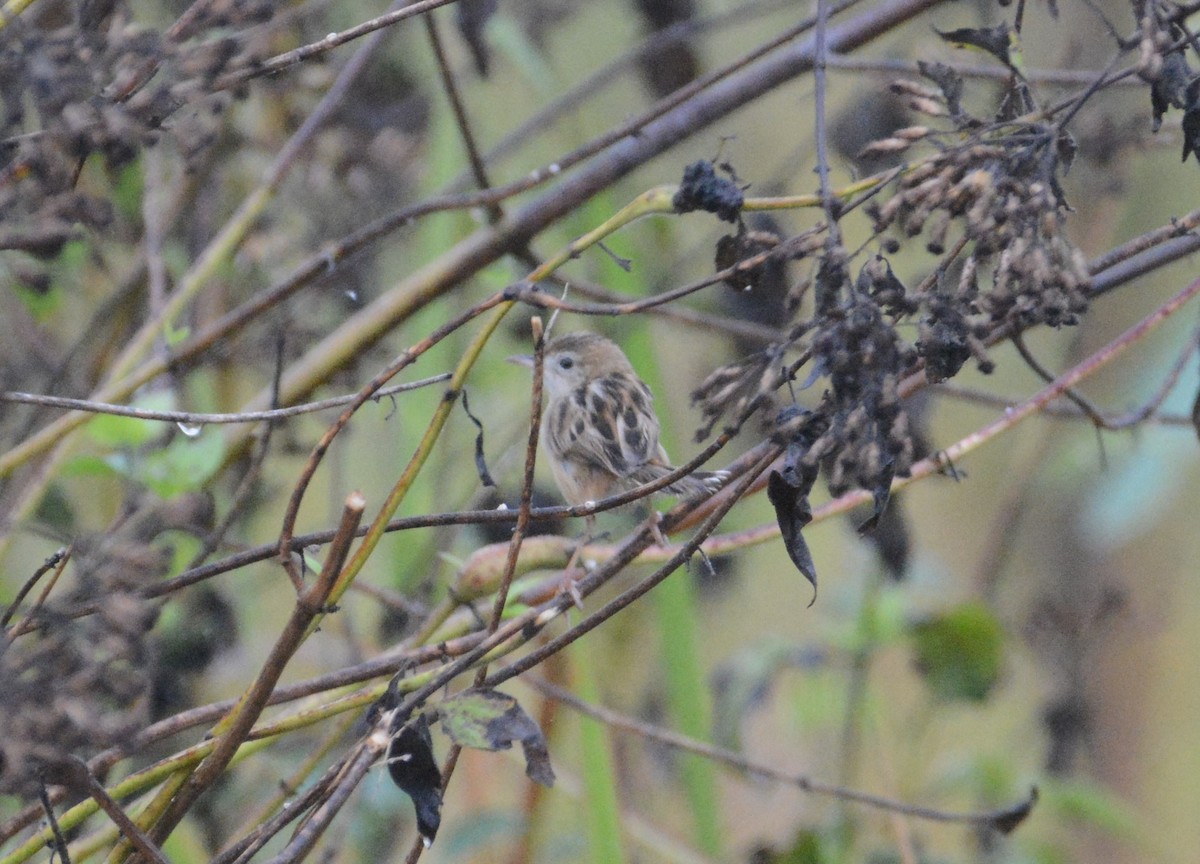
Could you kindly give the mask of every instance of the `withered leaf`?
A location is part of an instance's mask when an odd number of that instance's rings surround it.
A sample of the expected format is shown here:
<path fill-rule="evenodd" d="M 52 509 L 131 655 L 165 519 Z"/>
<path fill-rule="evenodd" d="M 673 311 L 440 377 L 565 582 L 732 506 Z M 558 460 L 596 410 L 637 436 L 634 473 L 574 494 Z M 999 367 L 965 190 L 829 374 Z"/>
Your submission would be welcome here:
<path fill-rule="evenodd" d="M 1079 146 L 1074 136 L 1066 130 L 1062 130 L 1058 135 L 1055 141 L 1055 150 L 1064 175 L 1068 174 L 1074 162 L 1079 150 Z"/>
<path fill-rule="evenodd" d="M 873 511 L 871 516 L 858 527 L 858 532 L 863 535 L 873 530 L 877 525 L 887 506 L 890 496 L 891 483 L 894 477 L 894 462 L 890 462 L 881 473 L 872 491 L 873 501 Z"/>
<path fill-rule="evenodd" d="M 1192 425 L 1199 439 L 1200 437 L 1200 389 L 1198 389 L 1196 398 L 1193 404 L 1191 416 Z"/>
<path fill-rule="evenodd" d="M 813 597 L 809 605 L 815 602 L 817 594 L 817 576 L 811 553 L 802 535 L 802 530 L 812 519 L 812 511 L 808 499 L 808 495 L 817 476 L 817 468 L 806 464 L 803 460 L 807 448 L 801 440 L 790 444 L 782 466 L 782 471 L 772 471 L 768 479 L 768 499 L 774 508 L 785 547 L 792 562 L 813 587 Z"/>
<path fill-rule="evenodd" d="M 1032 787 L 1028 798 L 1010 808 L 995 815 L 990 824 L 996 830 L 1007 835 L 1021 825 L 1030 814 L 1038 799 L 1039 795 L 1037 787 Z"/>
<path fill-rule="evenodd" d="M 488 22 L 498 8 L 498 0 L 460 0 L 456 4 L 456 24 L 461 35 L 471 52 L 477 72 L 485 79 L 488 75 L 490 62 L 490 50 L 485 38 L 484 30 Z"/>
<path fill-rule="evenodd" d="M 491 689 L 468 689 L 446 700 L 438 709 L 443 729 L 457 745 L 492 751 L 509 749 L 514 741 L 521 743 L 526 762 L 526 774 L 537 783 L 549 787 L 553 785 L 555 777 L 551 766 L 545 737 L 535 721 L 530 717 L 513 697 Z"/>
<path fill-rule="evenodd" d="M 962 116 L 961 98 L 964 89 L 962 79 L 956 71 L 944 64 L 933 62 L 918 61 L 918 68 L 921 74 L 937 84 L 946 101 L 949 112 L 954 118 Z"/>
<path fill-rule="evenodd" d="M 1006 21 L 992 28 L 962 28 L 949 31 L 941 31 L 934 28 L 939 37 L 952 44 L 977 48 L 991 55 L 1016 72 L 1017 62 L 1015 58 L 1016 32 Z"/>
<path fill-rule="evenodd" d="M 911 541 L 909 523 L 903 504 L 903 496 L 890 501 L 887 508 L 879 518 L 875 527 L 866 538 L 872 544 L 889 577 L 896 581 L 901 581 L 906 577 L 911 551 Z"/>
<path fill-rule="evenodd" d="M 1182 122 L 1183 142 L 1182 161 L 1186 161 L 1189 154 L 1194 153 L 1200 163 L 1200 80 L 1191 83 L 1187 88 L 1186 105 Z"/>
<path fill-rule="evenodd" d="M 713 163 L 705 159 L 686 165 L 679 188 L 671 201 L 677 213 L 684 213 L 699 209 L 713 213 L 721 220 L 734 223 L 738 220 L 744 201 L 744 193 L 732 180 L 717 176 Z"/>
<path fill-rule="evenodd" d="M 426 846 L 431 845 L 439 828 L 442 802 L 442 781 L 439 768 L 434 757 L 427 716 L 423 714 L 399 730 L 392 738 L 387 751 L 387 765 L 390 776 L 397 787 L 412 799 L 416 815 L 418 830 Z"/>
<path fill-rule="evenodd" d="M 1192 73 L 1181 51 L 1164 55 L 1162 66 L 1157 78 L 1152 84 L 1150 89 L 1153 117 L 1152 131 L 1157 132 L 1161 126 L 1162 117 L 1170 107 L 1183 109 L 1186 105 L 1188 87 L 1191 82 Z"/>

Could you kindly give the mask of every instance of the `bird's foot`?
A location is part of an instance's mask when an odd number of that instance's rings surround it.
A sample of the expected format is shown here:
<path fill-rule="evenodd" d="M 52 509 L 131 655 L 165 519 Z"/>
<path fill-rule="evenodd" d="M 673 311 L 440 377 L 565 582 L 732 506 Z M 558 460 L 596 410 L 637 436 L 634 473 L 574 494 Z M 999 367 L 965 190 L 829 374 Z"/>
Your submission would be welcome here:
<path fill-rule="evenodd" d="M 587 569 L 582 563 L 583 549 L 594 540 L 590 527 L 587 532 L 579 538 L 561 575 L 560 593 L 568 593 L 577 609 L 583 610 L 583 599 L 578 586 L 578 580 Z"/>
<path fill-rule="evenodd" d="M 664 549 L 669 545 L 669 541 L 661 530 L 662 514 L 656 510 L 652 510 L 647 520 L 648 527 L 656 545 Z"/>

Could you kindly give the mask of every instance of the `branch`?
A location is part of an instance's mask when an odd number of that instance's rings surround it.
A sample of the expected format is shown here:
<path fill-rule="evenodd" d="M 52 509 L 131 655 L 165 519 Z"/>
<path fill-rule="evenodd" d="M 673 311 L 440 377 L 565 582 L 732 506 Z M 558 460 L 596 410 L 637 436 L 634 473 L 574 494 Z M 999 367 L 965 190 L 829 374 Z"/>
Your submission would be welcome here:
<path fill-rule="evenodd" d="M 234 413 L 205 413 L 174 411 L 157 411 L 86 400 L 13 391 L 0 392 L 0 402 L 29 404 L 95 413 L 190 425 L 228 424 L 279 420 L 338 407 L 353 402 L 358 394 L 340 396 L 284 408 Z M 416 381 L 382 388 L 371 395 L 376 401 L 382 398 L 422 388 L 447 380 L 451 373 L 447 372 Z"/>
<path fill-rule="evenodd" d="M 932 821 L 995 827 L 1027 814 L 1037 800 L 1036 789 L 1027 799 L 1007 807 L 985 811 L 951 811 L 911 804 L 813 779 L 807 775 L 791 773 L 747 758 L 738 753 L 688 737 L 679 733 L 628 717 L 610 709 L 587 703 L 565 689 L 542 679 L 527 678 L 525 682 L 547 697 L 555 700 L 614 729 L 632 734 L 682 752 L 692 753 L 748 775 L 796 787 L 805 792 Z"/>

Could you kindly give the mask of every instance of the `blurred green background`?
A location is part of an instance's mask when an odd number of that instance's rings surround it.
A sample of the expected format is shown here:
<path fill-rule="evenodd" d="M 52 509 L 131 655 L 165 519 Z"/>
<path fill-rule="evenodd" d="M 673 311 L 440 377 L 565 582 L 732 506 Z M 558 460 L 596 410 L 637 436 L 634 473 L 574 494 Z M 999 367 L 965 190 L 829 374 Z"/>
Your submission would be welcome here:
<path fill-rule="evenodd" d="M 824 521 L 805 530 L 821 580 L 817 603 L 776 539 L 670 577 L 691 582 L 695 593 L 660 589 L 582 640 L 545 675 L 615 710 L 669 727 L 688 726 L 773 768 L 950 811 L 1002 807 L 1040 789 L 1033 816 L 1008 838 L 857 807 L 719 769 L 683 782 L 685 759 L 636 735 L 606 730 L 627 861 L 821 861 L 1170 862 L 1191 860 L 1200 846 L 1200 756 L 1195 719 L 1200 713 L 1200 596 L 1194 584 L 1200 552 L 1197 439 L 1191 426 L 1156 422 L 1100 434 L 1084 419 L 1041 416 L 1019 427 L 896 499 L 909 534 L 909 561 L 899 582 L 853 526 L 865 516 Z M 191 166 L 168 138 L 118 171 L 84 170 L 80 187 L 115 204 L 113 227 L 77 240 L 41 268 L 50 287 L 32 290 L 25 259 L 4 259 L 0 349 L 6 390 L 42 390 L 46 371 L 99 319 L 99 345 L 141 314 L 138 299 L 106 306 L 138 258 L 149 191 L 175 197 L 162 248 L 170 280 L 180 277 L 329 85 L 350 46 L 251 85 L 221 116 L 215 143 Z M 392 31 L 349 97 L 310 144 L 250 237 L 191 307 L 186 326 L 193 333 L 370 218 L 433 193 L 459 178 L 467 163 L 422 27 L 410 20 Z M 473 129 L 485 153 L 545 105 L 612 63 L 612 79 L 487 163 L 495 183 L 517 178 L 615 126 L 654 99 L 637 63 L 615 60 L 646 36 L 649 19 L 629 3 L 538 0 L 503 4 L 485 28 L 491 69 L 481 78 L 448 10 L 436 13 Z M 76 437 L 35 517 L 19 525 L 3 555 L 0 597 L 6 601 L 64 538 L 104 530 L 135 490 L 211 492 L 222 515 L 240 476 L 225 460 L 231 432 L 215 427 L 166 439 L 159 424 L 102 418 Z M 429 862 L 595 860 L 587 833 L 587 723 L 519 682 L 507 688 L 545 726 L 559 783 L 532 802 L 519 755 L 464 752 Z M 235 411 L 270 384 L 275 333 L 286 333 L 285 357 L 293 361 L 354 312 L 473 232 L 483 212 L 435 214 L 367 249 L 183 374 L 139 392 L 135 404 Z M 1193 208 L 1198 166 L 1179 162 L 1178 114 L 1154 137 L 1145 89 L 1124 85 L 1099 93 L 1072 122 L 1081 157 L 1065 180 L 1071 237 L 1090 258 Z M 814 192 L 813 80 L 806 75 L 674 147 L 560 221 L 531 244 L 543 259 L 651 186 L 677 182 L 684 165 L 700 157 L 728 159 L 753 196 Z M 748 350 L 718 328 L 655 315 L 594 319 L 563 314 L 558 329 L 597 329 L 618 340 L 654 391 L 668 449 L 678 463 L 696 452 L 690 392 L 711 370 Z M 362 490 L 371 514 L 395 481 L 442 396 L 437 386 L 364 407 L 335 445 L 308 493 L 297 531 L 330 527 L 350 489 Z M 561 269 L 561 276 L 637 299 L 711 274 L 713 246 L 726 227 L 700 214 L 642 220 Z M 504 501 L 517 501 L 527 431 L 529 376 L 503 358 L 529 349 L 528 310 L 517 309 L 467 380 L 471 409 L 486 427 L 486 458 Z M 215 586 L 234 611 L 237 635 L 186 689 L 187 705 L 238 695 L 270 646 L 295 595 L 273 562 L 222 577 Z M 426 603 L 440 599 L 458 564 L 486 540 L 479 529 L 452 527 L 401 532 L 385 539 L 360 581 Z M 1188 259 L 1101 298 L 1078 328 L 1031 333 L 1030 349 L 1056 372 L 1089 355 L 1197 277 Z M 327 731 L 315 730 L 251 758 L 167 846 L 172 862 L 207 860 L 212 838 L 240 823 Z M 1024 54 L 1035 94 L 1046 102 L 1077 89 L 1039 80 L 1039 69 L 1098 70 L 1113 51 L 1103 26 L 1085 3 L 1061 3 L 1057 20 L 1042 3 L 1025 9 Z M 845 59 L 831 68 L 829 102 L 835 188 L 861 175 L 853 155 L 895 115 L 884 74 Z M 221 552 L 274 540 L 294 478 L 333 414 L 296 418 L 277 430 L 260 484 Z M 399 860 L 414 835 L 410 804 L 378 771 L 357 794 L 327 847 L 332 860 Z M 395 328 L 315 395 L 354 392 L 391 358 L 464 309 L 529 272 L 524 262 L 495 263 Z M 1188 342 L 1197 318 L 1187 310 L 1079 388 L 1093 403 L 1118 414 L 1148 400 Z M 696 69 L 716 69 L 801 19 L 807 4 L 698 2 L 689 19 L 716 22 L 690 38 Z M 352 592 L 288 671 L 294 681 L 378 654 L 397 632 L 376 596 Z M 457 409 L 400 516 L 495 505 L 482 497 L 472 456 L 476 427 Z M 940 6 L 854 55 L 854 61 L 988 63 L 945 44 L 932 32 L 1008 18 L 1007 10 L 976 2 Z M 356 1 L 286 5 L 263 37 L 274 54 L 381 13 L 381 8 Z M 942 449 L 995 419 L 1004 409 L 934 388 L 913 405 L 931 447 Z M 953 384 L 1016 403 L 1043 385 L 1009 346 L 997 347 L 990 377 L 968 366 Z M 700 716 L 675 717 L 667 660 L 681 639 L 702 685 Z M 404 380 L 450 370 L 476 331 L 469 325 L 423 356 Z M 719 533 L 773 524 L 773 512 L 761 493 L 737 505 Z M 715 285 L 681 304 L 714 316 L 746 314 L 727 288 Z M 1187 416 L 1200 383 L 1194 358 L 1163 405 L 1164 415 Z M 904 284 L 916 284 L 936 262 L 914 243 L 891 260 Z M 180 3 L 132 3 L 133 21 L 163 28 L 182 11 Z M 968 80 L 967 103 L 986 114 L 998 89 L 987 77 Z M 785 236 L 818 222 L 815 209 L 773 215 Z M 4 404 L 3 446 L 18 442 L 28 415 Z M 869 239 L 867 220 L 853 214 L 843 223 L 850 249 Z M 199 543 L 172 536 L 177 573 Z M 1127 6 L 1101 4 L 1123 33 L 1133 27 Z M 600 520 L 616 540 L 634 523 L 620 513 Z M 750 423 L 728 458 L 762 439 Z M 29 475 L 17 475 L 0 500 L 10 505 Z M 181 624 L 168 605 L 159 626 L 167 634 Z M 656 53 L 662 76 L 678 57 Z M 692 625 L 671 623 L 681 602 Z M 716 824 L 695 826 L 709 806 Z M 21 805 L 4 798 L 0 816 Z"/>

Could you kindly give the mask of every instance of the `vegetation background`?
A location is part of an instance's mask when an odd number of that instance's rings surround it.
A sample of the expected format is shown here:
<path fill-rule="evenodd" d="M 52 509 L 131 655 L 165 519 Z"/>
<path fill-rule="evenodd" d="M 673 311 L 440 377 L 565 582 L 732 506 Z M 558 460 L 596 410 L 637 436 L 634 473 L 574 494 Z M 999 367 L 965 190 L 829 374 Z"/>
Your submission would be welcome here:
<path fill-rule="evenodd" d="M 371 726 L 360 718 L 391 679 L 430 681 L 474 642 L 415 658 L 421 643 L 481 630 L 490 593 L 435 632 L 472 554 L 509 540 L 512 524 L 434 518 L 352 549 L 356 571 L 319 544 L 282 567 L 272 552 L 311 454 L 343 407 L 236 424 L 68 411 L 22 393 L 131 405 L 147 411 L 242 412 L 358 392 L 408 348 L 423 350 L 392 384 L 457 371 L 480 425 L 483 460 L 498 485 L 484 490 L 475 454 L 479 428 L 442 382 L 364 403 L 331 443 L 284 538 L 344 526 L 347 496 L 356 489 L 371 523 L 395 489 L 402 519 L 519 507 L 530 423 L 530 376 L 503 358 L 531 350 L 530 319 L 563 285 L 547 279 L 491 331 L 495 308 L 466 316 L 697 159 L 729 163 L 748 205 L 745 224 L 781 237 L 826 236 L 817 165 L 836 191 L 908 159 L 912 166 L 979 133 L 920 114 L 896 78 L 932 86 L 916 62 L 940 62 L 959 70 L 973 116 L 992 118 L 1016 79 L 1075 138 L 1061 231 L 1110 283 L 1075 327 L 1031 326 L 1020 345 L 1054 376 L 1081 365 L 1114 339 L 1131 349 L 1018 424 L 1015 406 L 1047 385 L 1010 339 L 988 349 L 994 372 L 971 359 L 952 381 L 925 387 L 920 375 L 905 408 L 932 453 L 954 446 L 999 421 L 995 436 L 896 495 L 874 534 L 856 532 L 870 511 L 818 509 L 834 498 L 822 479 L 812 493 L 819 517 L 804 532 L 820 579 L 816 601 L 775 530 L 777 515 L 761 488 L 747 490 L 717 528 L 710 566 L 699 558 L 541 665 L 502 685 L 544 732 L 557 782 L 535 787 L 514 752 L 464 751 L 450 777 L 432 861 L 1189 861 L 1200 847 L 1196 305 L 1169 303 L 1193 287 L 1197 163 L 1178 160 L 1195 133 L 1188 96 L 1169 109 L 1155 133 L 1149 80 L 1191 53 L 1187 6 L 1064 1 L 1056 4 L 938 3 L 931 0 L 838 3 L 828 13 L 826 72 L 804 62 L 819 7 L 776 0 L 401 3 L 384 26 L 350 32 L 389 10 L 358 1 L 9 2 L 0 11 L 0 597 L 6 618 L 0 684 L 0 863 L 44 858 L 43 783 L 66 828 L 73 861 L 139 854 L 119 845 L 111 814 L 83 820 L 89 789 L 64 754 L 92 759 L 92 770 L 170 861 L 298 860 L 315 853 L 330 862 L 422 857 L 410 801 L 376 767 L 339 787 L 328 767 L 349 764 Z M 715 370 L 786 342 L 795 361 L 806 334 L 787 339 L 797 287 L 812 279 L 818 254 L 756 270 L 748 291 L 714 283 L 668 304 L 598 316 L 562 312 L 557 329 L 595 329 L 616 338 L 655 393 L 665 441 L 678 464 L 702 422 L 691 394 Z M 666 208 L 586 244 L 553 272 L 570 285 L 567 302 L 619 304 L 711 277 L 715 245 L 734 229 L 712 216 Z M 183 714 L 244 692 L 343 672 L 254 719 L 285 724 L 219 766 L 179 813 L 163 815 L 165 774 L 139 780 L 148 765 L 188 775 L 186 754 L 225 713 Z M 615 571 L 577 610 L 556 596 L 563 546 L 538 567 L 522 561 L 510 616 L 543 602 L 559 612 L 532 648 L 645 581 L 664 556 Z M 351 587 L 280 655 L 310 588 L 331 558 Z M 786 385 L 707 467 L 768 447 L 777 410 L 792 403 Z M 961 50 L 936 32 L 1018 23 L 1009 56 Z M 924 238 L 896 235 L 890 266 L 907 287 L 939 267 Z M 885 245 L 855 208 L 839 220 L 852 274 Z M 861 152 L 899 127 L 928 126 L 951 132 L 897 156 Z M 601 515 L 600 560 L 639 535 L 629 511 Z M 296 806 L 316 832 L 312 846 L 271 821 L 295 794 L 319 792 Z M 525 534 L 577 536 L 583 521 L 552 510 Z M 725 759 L 660 741 L 663 729 L 725 748 Z M 428 694 L 425 711 L 469 685 L 470 671 Z M 800 390 L 811 368 L 800 368 L 793 397 L 811 409 L 824 381 Z M 1038 791 L 1037 804 L 1011 833 L 1003 815 Z M 598 719 L 561 700 L 564 691 L 617 715 Z M 1153 333 L 1127 332 L 1155 309 L 1165 320 Z M 557 502 L 539 464 L 536 506 Z M 441 762 L 453 750 L 436 723 L 432 747 Z M 732 65 L 787 36 L 763 61 Z M 236 845 L 265 825 L 262 850 Z M 895 331 L 919 339 L 917 315 Z"/>

